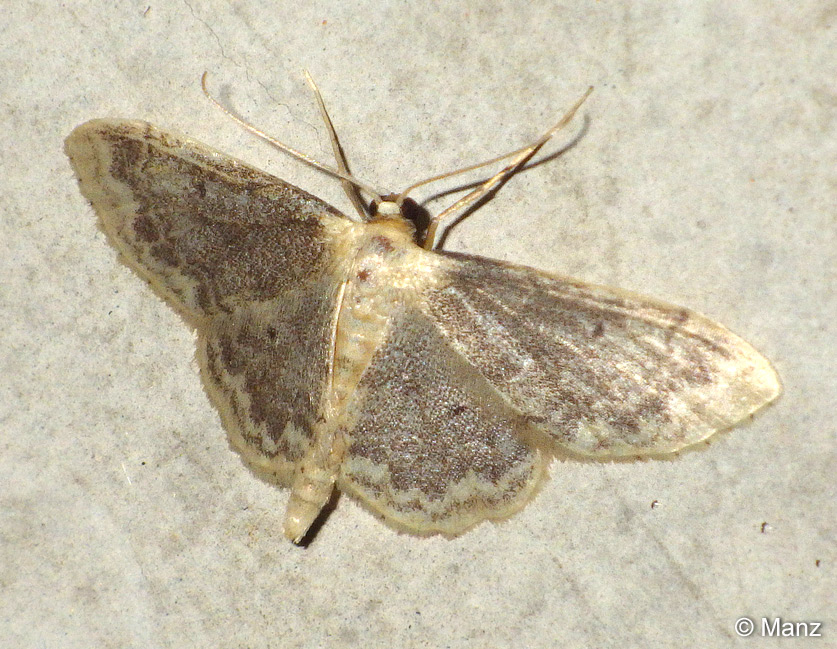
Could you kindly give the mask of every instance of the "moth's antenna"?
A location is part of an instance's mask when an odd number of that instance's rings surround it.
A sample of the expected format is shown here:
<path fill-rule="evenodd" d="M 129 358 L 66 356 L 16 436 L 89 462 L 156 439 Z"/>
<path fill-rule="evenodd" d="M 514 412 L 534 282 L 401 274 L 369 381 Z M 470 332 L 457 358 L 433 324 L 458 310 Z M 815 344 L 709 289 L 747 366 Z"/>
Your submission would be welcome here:
<path fill-rule="evenodd" d="M 425 238 L 423 247 L 428 250 L 433 248 L 436 231 L 441 221 L 459 210 L 463 210 L 483 197 L 504 181 L 522 165 L 526 163 L 554 134 L 570 122 L 580 107 L 592 92 L 594 88 L 590 86 L 582 96 L 558 122 L 533 143 L 515 151 L 486 162 L 445 175 L 440 177 L 444 177 L 489 164 L 516 155 L 512 162 L 479 187 L 431 219 Z M 402 201 L 406 191 L 399 196 Z M 424 184 L 433 178 L 418 184 Z"/>
<path fill-rule="evenodd" d="M 328 130 L 333 150 L 339 171 L 351 177 L 351 174 L 346 157 L 326 108 L 320 91 L 308 71 L 304 70 L 305 77 L 314 94 L 322 117 Z M 341 178 L 341 184 L 348 197 L 363 220 L 368 220 L 371 216 L 359 193 L 358 189 L 353 183 Z"/>
<path fill-rule="evenodd" d="M 261 138 L 291 156 L 323 172 L 347 182 L 371 195 L 374 200 L 380 202 L 385 193 L 349 174 L 320 163 L 309 156 L 283 143 L 274 138 L 240 118 L 224 106 L 209 93 L 206 83 L 208 72 L 204 72 L 201 79 L 201 86 L 206 97 L 218 108 L 230 118 L 246 130 Z"/>
<path fill-rule="evenodd" d="M 520 148 L 502 155 L 471 165 L 448 172 L 442 173 L 422 180 L 411 185 L 398 194 L 396 201 L 400 204 L 404 199 L 418 187 L 440 180 L 465 173 L 482 167 L 487 166 L 514 156 L 530 149 L 532 145 L 526 145 Z"/>

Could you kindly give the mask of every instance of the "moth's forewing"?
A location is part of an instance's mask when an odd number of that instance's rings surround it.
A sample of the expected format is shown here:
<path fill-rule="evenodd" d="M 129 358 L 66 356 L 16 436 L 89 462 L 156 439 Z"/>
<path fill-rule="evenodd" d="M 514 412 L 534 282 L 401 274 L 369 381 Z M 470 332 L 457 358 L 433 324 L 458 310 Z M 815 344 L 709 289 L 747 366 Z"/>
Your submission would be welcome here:
<path fill-rule="evenodd" d="M 167 133 L 141 121 L 95 120 L 77 127 L 66 141 L 66 149 L 83 191 L 100 217 L 103 229 L 130 264 L 198 328 L 198 353 L 207 389 L 223 416 L 233 443 L 255 467 L 288 483 L 293 465 L 310 445 L 312 426 L 328 370 L 330 335 L 339 280 L 331 256 L 336 232 L 347 222 L 336 210 L 300 189 L 191 140 Z"/>
<path fill-rule="evenodd" d="M 544 459 L 541 453 L 525 440 L 531 432 L 525 419 L 514 412 L 480 375 L 452 348 L 440 329 L 416 307 L 417 294 L 393 296 L 398 307 L 392 311 L 387 341 L 377 350 L 346 411 L 348 446 L 338 479 L 338 487 L 354 495 L 393 525 L 417 534 L 440 532 L 450 535 L 460 533 L 482 520 L 505 518 L 517 511 L 530 499 L 543 473 Z"/>
<path fill-rule="evenodd" d="M 445 253 L 441 271 L 446 280 L 429 286 L 423 303 L 427 313 L 454 348 L 520 412 L 550 435 L 555 442 L 574 453 L 599 457 L 613 457 L 669 453 L 703 440 L 718 430 L 729 428 L 777 397 L 780 391 L 778 378 L 766 359 L 742 339 L 697 313 L 618 290 L 553 276 L 531 269 L 473 256 Z"/>
<path fill-rule="evenodd" d="M 298 188 L 196 142 L 160 130 L 144 122 L 121 120 L 94 120 L 76 127 L 64 144 L 84 195 L 93 205 L 108 236 L 127 259 L 158 290 L 191 316 L 200 316 L 234 309 L 239 304 L 278 298 L 311 277 L 325 272 L 329 259 L 329 225 L 344 221 L 338 211 Z"/>

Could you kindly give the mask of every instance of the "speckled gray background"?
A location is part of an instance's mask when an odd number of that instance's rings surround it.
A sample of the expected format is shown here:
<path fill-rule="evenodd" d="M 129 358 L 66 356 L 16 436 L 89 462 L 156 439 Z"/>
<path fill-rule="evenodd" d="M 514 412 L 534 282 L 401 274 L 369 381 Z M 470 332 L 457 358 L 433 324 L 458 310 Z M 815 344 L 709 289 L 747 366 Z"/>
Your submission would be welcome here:
<path fill-rule="evenodd" d="M 33 2 L 5 1 L 0 41 L 0 320 L 0 647 L 173 647 L 652 647 L 795 646 L 793 642 L 738 640 L 733 625 L 741 615 L 825 622 L 823 646 L 837 642 L 835 523 L 837 180 L 837 3 L 810 0 L 789 4 L 749 1 L 417 3 L 381 2 Z M 308 550 L 295 549 L 280 534 L 287 493 L 256 480 L 232 451 L 197 378 L 192 333 L 107 246 L 62 154 L 62 140 L 76 124 L 97 116 L 143 118 L 231 152 L 349 210 L 338 184 L 297 164 L 237 128 L 201 96 L 198 77 L 206 69 L 223 100 L 269 132 L 325 160 L 329 144 L 300 71 L 305 67 L 319 82 L 357 174 L 390 188 L 516 147 L 554 121 L 590 83 L 597 88 L 564 142 L 583 128 L 583 136 L 569 153 L 514 178 L 493 201 L 449 233 L 448 246 L 641 292 L 702 311 L 748 339 L 776 364 L 786 394 L 751 423 L 678 460 L 620 464 L 553 464 L 552 478 L 532 505 L 504 525 L 486 524 L 454 541 L 399 536 L 345 497 Z"/>

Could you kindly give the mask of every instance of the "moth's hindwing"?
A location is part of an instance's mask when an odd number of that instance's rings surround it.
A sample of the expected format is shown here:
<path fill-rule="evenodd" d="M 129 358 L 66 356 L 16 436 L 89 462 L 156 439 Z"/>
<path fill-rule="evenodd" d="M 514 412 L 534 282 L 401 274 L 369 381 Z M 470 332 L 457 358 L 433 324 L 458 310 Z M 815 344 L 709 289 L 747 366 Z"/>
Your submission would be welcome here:
<path fill-rule="evenodd" d="M 314 442 L 314 430 L 326 384 L 331 360 L 331 329 L 337 306 L 337 282 L 309 282 L 285 293 L 280 299 L 240 306 L 231 313 L 214 317 L 205 336 L 199 329 L 198 354 L 207 391 L 220 412 L 233 445 L 255 470 L 286 485 L 291 482 L 294 470 Z"/>
<path fill-rule="evenodd" d="M 530 427 L 452 347 L 437 325 L 413 307 L 408 304 L 393 312 L 389 337 L 376 353 L 361 380 L 347 411 L 347 449 L 338 480 L 338 487 L 356 496 L 395 526 L 419 534 L 435 533 L 456 534 L 487 518 L 498 519 L 510 516 L 528 502 L 543 473 L 544 459 L 539 450 L 527 442 Z"/>
<path fill-rule="evenodd" d="M 468 255 L 444 253 L 445 263 L 440 266 L 446 279 L 428 286 L 423 304 L 427 313 L 448 341 L 516 410 L 527 417 L 567 451 L 599 458 L 669 453 L 698 442 L 721 429 L 729 428 L 779 395 L 779 379 L 767 360 L 747 343 L 723 327 L 694 312 L 626 292 L 550 275 L 532 269 Z"/>

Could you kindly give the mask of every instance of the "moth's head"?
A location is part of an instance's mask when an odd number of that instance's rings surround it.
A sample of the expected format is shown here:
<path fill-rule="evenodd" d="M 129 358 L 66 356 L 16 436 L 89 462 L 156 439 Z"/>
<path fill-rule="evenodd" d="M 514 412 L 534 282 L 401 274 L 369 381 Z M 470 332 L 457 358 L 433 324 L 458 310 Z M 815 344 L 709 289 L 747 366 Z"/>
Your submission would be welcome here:
<path fill-rule="evenodd" d="M 382 196 L 380 200 L 372 201 L 370 222 L 388 222 L 410 233 L 416 243 L 422 244 L 431 219 L 430 214 L 413 199 L 397 194 L 388 194 Z"/>
<path fill-rule="evenodd" d="M 371 220 L 380 220 L 404 218 L 402 205 L 404 200 L 397 194 L 389 194 L 383 196 L 378 200 L 373 201 L 372 206 L 372 216 Z"/>

